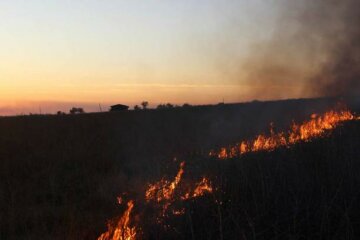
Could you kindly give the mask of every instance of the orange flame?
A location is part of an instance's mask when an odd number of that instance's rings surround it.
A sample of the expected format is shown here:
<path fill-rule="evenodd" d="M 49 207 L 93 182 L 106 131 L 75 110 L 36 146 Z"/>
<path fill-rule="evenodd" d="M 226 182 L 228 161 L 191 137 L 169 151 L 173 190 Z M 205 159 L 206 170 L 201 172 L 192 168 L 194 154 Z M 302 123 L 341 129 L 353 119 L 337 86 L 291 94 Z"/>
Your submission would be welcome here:
<path fill-rule="evenodd" d="M 344 121 L 351 120 L 360 120 L 360 117 L 355 117 L 350 111 L 342 111 L 338 112 L 330 111 L 322 115 L 312 114 L 311 119 L 300 124 L 293 123 L 289 131 L 276 133 L 273 129 L 273 124 L 270 125 L 270 136 L 260 134 L 252 140 L 244 140 L 234 146 L 228 147 L 223 147 L 218 151 L 211 151 L 208 155 L 223 159 L 237 157 L 248 152 L 265 151 L 271 151 L 282 146 L 288 146 L 303 141 L 309 141 L 314 138 L 322 136 L 327 130 L 333 129 L 339 124 Z M 146 203 L 154 203 L 162 209 L 158 213 L 157 222 L 161 223 L 167 212 L 177 215 L 182 215 L 186 212 L 184 207 L 178 209 L 171 205 L 178 201 L 185 201 L 194 198 L 200 197 L 208 193 L 213 193 L 213 188 L 210 181 L 205 177 L 193 187 L 183 187 L 181 183 L 184 172 L 185 162 L 181 162 L 177 173 L 173 181 L 170 181 L 162 179 L 154 184 L 149 184 L 145 194 Z M 134 203 L 132 200 L 127 203 L 127 208 L 123 215 L 116 221 L 108 222 L 108 231 L 100 235 L 99 240 L 134 240 L 139 229 L 130 226 L 130 214 L 134 207 Z M 119 197 L 116 199 L 120 205 L 123 201 L 123 198 Z"/>
<path fill-rule="evenodd" d="M 197 183 L 195 188 L 192 194 L 189 193 L 191 192 L 186 193 L 182 198 L 182 200 L 186 200 L 192 198 L 200 197 L 207 193 L 212 193 L 213 191 L 213 189 L 210 182 L 207 178 L 203 177 L 201 181 L 198 183 Z"/>
<path fill-rule="evenodd" d="M 270 125 L 270 136 L 260 134 L 252 140 L 244 140 L 234 146 L 228 147 L 223 147 L 218 151 L 211 151 L 208 155 L 223 159 L 237 157 L 248 152 L 265 151 L 271 151 L 282 146 L 288 146 L 303 141 L 309 141 L 314 138 L 322 136 L 327 130 L 333 129 L 339 124 L 344 121 L 351 120 L 360 120 L 360 117 L 355 117 L 350 111 L 329 111 L 322 115 L 312 114 L 311 119 L 300 124 L 293 123 L 289 131 L 276 133 L 273 129 L 273 124 Z M 213 193 L 213 188 L 211 182 L 205 177 L 199 182 L 192 187 L 183 187 L 181 183 L 184 172 L 185 162 L 181 162 L 177 173 L 173 181 L 170 181 L 162 179 L 154 184 L 149 184 L 145 194 L 146 203 L 154 203 L 161 208 L 157 216 L 157 220 L 160 225 L 167 212 L 177 215 L 182 215 L 186 212 L 184 207 L 177 208 L 171 205 L 178 201 L 185 201 L 194 198 L 200 197 L 208 193 Z M 108 222 L 108 231 L 100 235 L 99 240 L 135 240 L 137 235 L 140 230 L 135 227 L 130 227 L 130 215 L 134 207 L 134 201 L 132 200 L 127 203 L 127 208 L 123 215 L 116 221 Z M 124 198 L 118 197 L 117 200 L 119 204 L 122 204 Z"/>
<path fill-rule="evenodd" d="M 149 186 L 145 193 L 145 198 L 147 202 L 153 200 L 159 203 L 162 202 L 162 212 L 161 216 L 164 217 L 168 208 L 174 200 L 173 197 L 176 189 L 181 180 L 184 170 L 185 162 L 181 162 L 179 170 L 173 181 L 171 182 L 162 179 L 154 184 L 149 184 Z"/>
<path fill-rule="evenodd" d="M 172 182 L 167 181 L 162 179 L 162 180 L 153 184 L 149 184 L 149 186 L 145 193 L 145 198 L 147 202 L 151 201 L 155 201 L 160 205 L 162 209 L 160 217 L 165 217 L 168 209 L 175 201 L 180 200 L 186 200 L 192 198 L 200 197 L 207 193 L 212 193 L 212 187 L 209 180 L 204 177 L 200 182 L 195 185 L 195 188 L 192 192 L 191 190 L 184 194 L 184 196 L 179 198 L 179 199 L 175 197 L 175 191 L 180 183 L 184 170 L 185 162 L 181 162 L 179 170 L 175 178 Z M 172 210 L 172 215 L 181 215 L 185 213 L 185 208 L 180 210 Z M 183 189 L 179 189 L 180 192 Z M 158 219 L 159 223 L 161 221 Z"/>
<path fill-rule="evenodd" d="M 163 179 L 158 182 L 154 184 L 149 184 L 149 186 L 145 194 L 145 199 L 148 201 L 153 200 L 157 200 L 155 201 L 160 202 L 163 200 L 170 200 L 173 196 L 175 190 L 181 179 L 184 172 L 183 167 L 184 169 L 185 162 L 181 162 L 179 171 L 178 172 L 174 180 L 171 182 L 164 180 Z"/>
<path fill-rule="evenodd" d="M 195 189 L 192 197 L 198 197 L 202 196 L 206 193 L 212 193 L 213 189 L 208 179 L 204 177 L 200 183 L 198 183 Z"/>
<path fill-rule="evenodd" d="M 108 223 L 108 231 L 102 234 L 101 235 L 98 239 L 99 240 L 135 240 L 136 238 L 136 228 L 134 227 L 130 227 L 129 225 L 130 219 L 130 215 L 134 205 L 133 201 L 132 200 L 127 203 L 127 208 L 121 218 L 117 221 L 116 225 L 114 224 Z"/>
<path fill-rule="evenodd" d="M 216 153 L 215 151 L 211 151 L 208 155 L 217 157 L 221 159 L 231 158 L 236 157 L 248 152 L 265 151 L 271 151 L 282 146 L 288 146 L 303 141 L 308 141 L 316 137 L 320 137 L 328 130 L 334 129 L 339 124 L 344 121 L 353 120 L 359 120 L 360 117 L 356 117 L 349 111 L 342 111 L 338 112 L 330 111 L 322 115 L 312 114 L 310 120 L 298 125 L 294 123 L 292 124 L 291 129 L 288 133 L 283 132 L 275 133 L 271 123 L 270 136 L 266 136 L 261 134 L 251 141 L 243 141 L 238 144 L 227 148 L 223 147 Z"/>

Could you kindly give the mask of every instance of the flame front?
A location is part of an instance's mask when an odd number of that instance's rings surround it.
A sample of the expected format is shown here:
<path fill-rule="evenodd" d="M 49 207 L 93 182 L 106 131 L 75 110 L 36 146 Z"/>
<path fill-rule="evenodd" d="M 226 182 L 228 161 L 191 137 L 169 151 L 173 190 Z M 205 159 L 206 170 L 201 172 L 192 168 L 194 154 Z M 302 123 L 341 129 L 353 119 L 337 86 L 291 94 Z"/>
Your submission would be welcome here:
<path fill-rule="evenodd" d="M 320 116 L 313 114 L 311 116 L 311 120 L 305 122 L 299 125 L 293 123 L 290 131 L 275 133 L 273 129 L 273 125 L 271 123 L 270 136 L 266 136 L 262 134 L 258 135 L 253 141 L 243 141 L 231 147 L 222 147 L 218 152 L 212 151 L 208 155 L 213 156 L 222 159 L 237 157 L 245 153 L 260 151 L 271 151 L 282 146 L 288 146 L 303 141 L 308 141 L 316 137 L 320 137 L 328 130 L 334 129 L 340 122 L 357 119 L 358 121 L 360 117 L 356 117 L 349 111 L 342 111 L 338 112 L 330 111 Z"/>
<path fill-rule="evenodd" d="M 115 226 L 112 225 L 114 224 L 108 223 L 108 231 L 102 234 L 101 235 L 98 239 L 99 240 L 135 240 L 136 238 L 136 228 L 134 227 L 130 227 L 129 222 L 130 224 L 130 215 L 132 210 L 134 206 L 134 202 L 132 200 L 127 203 L 127 208 L 123 215 L 122 216 L 117 222 Z"/>
<path fill-rule="evenodd" d="M 270 125 L 270 136 L 260 134 L 252 140 L 244 140 L 234 146 L 228 147 L 224 147 L 217 151 L 211 151 L 209 155 L 222 159 L 237 157 L 248 152 L 265 151 L 271 151 L 282 146 L 288 146 L 303 141 L 308 141 L 316 137 L 320 137 L 328 130 L 334 129 L 341 122 L 355 119 L 360 121 L 360 117 L 355 117 L 350 111 L 342 111 L 338 112 L 330 111 L 322 115 L 311 114 L 311 119 L 301 124 L 297 124 L 293 123 L 289 131 L 276 133 L 273 129 L 273 124 Z M 191 178 L 188 183 L 186 178 L 183 180 L 185 162 L 181 162 L 177 173 L 172 182 L 164 179 L 149 185 L 145 193 L 145 203 L 149 206 L 154 207 L 157 221 L 157 224 L 162 224 L 169 213 L 173 216 L 183 215 L 186 209 L 180 201 L 187 201 L 213 192 L 213 188 L 209 179 L 204 177 L 198 182 L 193 184 Z M 112 221 L 108 223 L 108 231 L 100 235 L 99 240 L 135 240 L 138 232 L 139 237 L 140 228 L 130 226 L 131 221 L 130 216 L 134 206 L 134 201 L 130 200 L 127 204 L 127 208 L 122 216 L 116 221 Z M 122 204 L 124 198 L 118 197 L 118 203 Z M 163 226 L 169 226 L 164 223 Z"/>

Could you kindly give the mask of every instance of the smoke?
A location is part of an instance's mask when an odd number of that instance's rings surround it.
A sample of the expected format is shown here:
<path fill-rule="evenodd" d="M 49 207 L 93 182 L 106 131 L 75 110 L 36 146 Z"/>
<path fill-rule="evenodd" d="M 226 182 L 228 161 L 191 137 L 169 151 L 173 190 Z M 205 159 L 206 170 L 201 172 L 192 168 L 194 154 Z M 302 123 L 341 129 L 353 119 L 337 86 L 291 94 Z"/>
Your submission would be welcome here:
<path fill-rule="evenodd" d="M 360 95 L 360 0 L 308 0 L 286 1 L 280 1 L 280 13 L 270 40 L 257 44 L 250 53 L 243 67 L 247 74 L 246 79 L 249 84 L 263 86 L 255 95 L 264 94 L 269 86 L 287 86 L 287 92 L 279 92 L 277 97 L 286 96 L 339 96 Z"/>

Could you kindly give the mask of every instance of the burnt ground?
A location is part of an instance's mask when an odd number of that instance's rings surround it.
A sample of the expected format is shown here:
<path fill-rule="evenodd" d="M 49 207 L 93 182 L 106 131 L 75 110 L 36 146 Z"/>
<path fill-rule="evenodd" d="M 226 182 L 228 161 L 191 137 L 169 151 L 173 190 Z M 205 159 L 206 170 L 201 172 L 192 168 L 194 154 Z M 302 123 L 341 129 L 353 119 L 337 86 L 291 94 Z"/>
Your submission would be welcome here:
<path fill-rule="evenodd" d="M 206 157 L 208 150 L 268 131 L 270 121 L 280 129 L 287 128 L 293 119 L 300 122 L 308 118 L 311 113 L 325 111 L 334 105 L 335 100 L 312 99 L 221 105 L 173 109 L 58 116 L 24 116 L 0 118 L 0 239 L 93 239 L 106 229 L 106 220 L 123 213 L 123 209 L 116 204 L 116 196 L 123 192 L 134 198 L 143 193 L 145 183 L 160 179 L 165 175 L 173 176 L 177 168 L 173 161 L 174 156 L 187 162 L 186 174 L 194 175 L 207 174 L 220 190 L 210 196 L 186 203 L 186 215 L 168 220 L 169 224 L 176 224 L 176 231 L 163 231 L 161 226 L 155 226 L 148 222 L 142 223 L 144 239 L 320 239 L 356 239 L 360 213 L 358 196 L 360 187 L 359 169 L 360 127 L 359 122 L 350 122 L 337 129 L 328 137 L 296 145 L 289 149 L 281 149 L 268 153 L 249 154 L 239 159 L 220 161 Z"/>

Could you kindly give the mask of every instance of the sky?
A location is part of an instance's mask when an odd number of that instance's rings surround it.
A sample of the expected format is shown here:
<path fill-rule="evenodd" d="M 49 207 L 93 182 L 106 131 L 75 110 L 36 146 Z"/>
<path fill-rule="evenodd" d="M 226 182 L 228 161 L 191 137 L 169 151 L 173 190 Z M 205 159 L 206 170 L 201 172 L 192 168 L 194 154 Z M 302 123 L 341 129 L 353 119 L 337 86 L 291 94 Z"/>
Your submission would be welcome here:
<path fill-rule="evenodd" d="M 146 100 L 153 106 L 162 103 L 184 104 L 211 104 L 221 102 L 235 102 L 265 99 L 299 97 L 300 91 L 296 82 L 292 85 L 271 85 L 260 88 L 268 90 L 261 95 L 254 93 L 253 89 L 259 88 L 258 84 L 243 79 L 248 78 L 245 64 L 252 50 L 257 47 L 257 43 L 272 37 L 278 20 L 277 15 L 279 2 L 274 0 L 180 0 L 54 0 L 0 0 L 0 115 L 26 114 L 30 112 L 54 113 L 58 110 L 67 111 L 72 106 L 84 107 L 86 111 L 99 111 L 99 103 L 105 110 L 110 104 L 120 103 L 132 106 Z M 287 94 L 278 95 L 279 91 Z"/>

